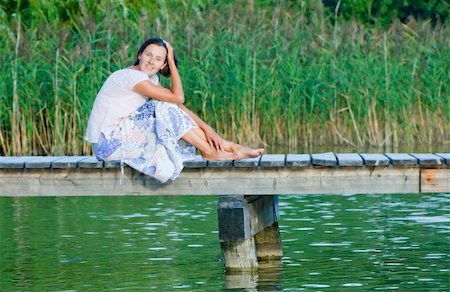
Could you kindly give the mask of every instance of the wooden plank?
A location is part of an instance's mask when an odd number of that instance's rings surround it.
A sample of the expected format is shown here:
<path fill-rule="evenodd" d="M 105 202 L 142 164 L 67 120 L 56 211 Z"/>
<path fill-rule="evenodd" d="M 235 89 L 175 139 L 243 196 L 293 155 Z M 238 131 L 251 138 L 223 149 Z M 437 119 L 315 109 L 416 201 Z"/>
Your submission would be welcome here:
<path fill-rule="evenodd" d="M 61 156 L 33 156 L 35 157 L 25 162 L 25 168 L 51 168 L 53 162 L 63 157 Z"/>
<path fill-rule="evenodd" d="M 210 168 L 232 168 L 233 166 L 233 162 L 235 161 L 208 161 L 207 166 Z"/>
<path fill-rule="evenodd" d="M 25 167 L 25 163 L 33 159 L 35 157 L 33 156 L 1 156 L 0 161 L 0 168 L 23 168 Z"/>
<path fill-rule="evenodd" d="M 258 167 L 261 157 L 254 157 L 256 158 L 251 158 L 239 160 L 235 160 L 234 163 L 234 167 Z"/>
<path fill-rule="evenodd" d="M 311 165 L 311 156 L 308 154 L 287 154 L 286 159 L 286 166 L 293 167 L 303 167 Z"/>
<path fill-rule="evenodd" d="M 0 168 L 4 168 L 3 165 L 5 165 L 7 161 L 8 161 L 12 158 L 9 156 L 0 156 Z"/>
<path fill-rule="evenodd" d="M 382 154 L 374 153 L 376 154 L 368 153 L 364 153 L 360 154 L 363 159 L 365 165 L 368 166 L 376 166 L 389 165 L 390 163 L 390 161 L 388 157 Z"/>
<path fill-rule="evenodd" d="M 335 154 L 332 152 L 328 152 L 326 153 L 313 154 L 311 155 L 312 159 L 312 163 L 313 165 L 328 166 L 337 166 L 337 160 Z"/>
<path fill-rule="evenodd" d="M 401 166 L 399 165 L 406 166 L 415 166 L 419 163 L 418 162 L 417 158 L 405 153 L 386 153 L 385 155 L 389 158 L 392 165 L 397 166 Z"/>
<path fill-rule="evenodd" d="M 23 195 L 36 196 L 87 195 L 231 195 L 235 194 L 252 195 L 307 194 L 326 194 L 419 193 L 419 176 L 420 168 L 390 167 L 372 168 L 361 167 L 351 168 L 316 168 L 312 167 L 300 168 L 257 168 L 253 169 L 243 168 L 224 168 L 184 169 L 176 180 L 167 184 L 161 184 L 150 178 L 128 167 L 124 168 L 124 176 L 122 182 L 120 168 L 102 169 L 30 169 L 26 171 L 11 169 L 0 169 L 0 196 L 19 196 Z"/>
<path fill-rule="evenodd" d="M 78 166 L 78 162 L 87 158 L 84 156 L 64 156 L 52 162 L 52 168 L 77 168 Z"/>
<path fill-rule="evenodd" d="M 104 164 L 104 168 L 108 168 L 107 169 L 111 168 L 113 169 L 120 168 L 120 161 L 105 161 Z"/>
<path fill-rule="evenodd" d="M 263 154 L 260 161 L 260 166 L 263 167 L 284 167 L 285 165 L 285 155 L 283 154 Z"/>
<path fill-rule="evenodd" d="M 421 193 L 450 193 L 450 168 L 444 168 L 442 169 L 421 169 Z"/>
<path fill-rule="evenodd" d="M 359 154 L 355 153 L 337 153 L 336 156 L 338 163 L 339 166 L 362 166 L 363 164 L 363 160 L 361 156 Z"/>
<path fill-rule="evenodd" d="M 99 160 L 94 156 L 87 156 L 86 158 L 78 162 L 78 166 L 81 168 L 103 168 L 104 162 L 100 160 Z"/>
<path fill-rule="evenodd" d="M 410 153 L 410 155 L 414 157 L 418 160 L 419 164 L 421 167 L 432 166 L 436 166 L 444 164 L 444 159 L 441 157 L 433 154 L 415 153 Z"/>
<path fill-rule="evenodd" d="M 201 155 L 196 155 L 194 160 L 186 161 L 183 164 L 185 168 L 203 168 L 207 167 L 207 161 L 203 159 Z"/>
<path fill-rule="evenodd" d="M 450 153 L 434 153 L 437 155 L 443 158 L 444 158 L 446 164 L 449 165 L 450 163 Z"/>

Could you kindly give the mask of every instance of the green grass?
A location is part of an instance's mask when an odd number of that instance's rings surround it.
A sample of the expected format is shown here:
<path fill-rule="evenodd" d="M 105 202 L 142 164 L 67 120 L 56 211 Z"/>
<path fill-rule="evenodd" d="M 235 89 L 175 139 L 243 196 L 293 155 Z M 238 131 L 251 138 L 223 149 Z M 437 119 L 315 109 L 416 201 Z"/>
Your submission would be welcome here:
<path fill-rule="evenodd" d="M 242 143 L 271 146 L 310 147 L 317 145 L 351 145 L 359 148 L 370 146 L 381 147 L 415 143 L 430 144 L 448 143 L 450 139 L 449 66 L 448 25 L 431 26 L 427 21 L 412 21 L 407 24 L 395 22 L 386 30 L 379 27 L 365 27 L 355 22 L 335 22 L 317 8 L 292 9 L 286 4 L 257 6 L 252 14 L 237 1 L 227 4 L 190 4 L 167 8 L 164 0 L 147 9 L 129 9 L 127 14 L 119 1 L 102 1 L 63 21 L 55 11 L 33 8 L 19 24 L 17 16 L 0 17 L 0 33 L 4 44 L 0 48 L 0 153 L 8 155 L 36 154 L 90 154 L 90 145 L 83 139 L 90 110 L 95 97 L 103 82 L 111 72 L 132 64 L 140 43 L 150 36 L 159 36 L 172 42 L 181 61 L 180 71 L 183 81 L 187 105 L 225 137 Z M 115 13 L 103 13 L 107 7 L 115 6 Z M 17 31 L 20 31 L 20 41 L 16 51 Z"/>

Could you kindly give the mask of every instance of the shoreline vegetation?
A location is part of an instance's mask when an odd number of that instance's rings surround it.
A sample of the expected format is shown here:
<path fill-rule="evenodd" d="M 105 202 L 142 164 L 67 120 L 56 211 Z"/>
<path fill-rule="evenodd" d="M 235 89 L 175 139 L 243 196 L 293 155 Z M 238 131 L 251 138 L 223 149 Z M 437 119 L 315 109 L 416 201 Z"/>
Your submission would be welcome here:
<path fill-rule="evenodd" d="M 203 5 L 201 1 L 181 1 L 177 7 L 169 7 L 165 1 L 159 1 L 151 7 L 130 9 L 121 1 L 105 0 L 85 5 L 91 1 L 81 1 L 75 14 L 42 1 L 40 9 L 32 8 L 10 15 L 0 9 L 0 32 L 3 44 L 0 49 L 0 155 L 90 155 L 92 146 L 83 139 L 89 115 L 97 91 L 111 72 L 132 65 L 136 51 L 142 41 L 155 35 L 171 41 L 181 62 L 180 70 L 188 106 L 226 138 L 245 144 L 266 146 L 311 147 L 315 145 L 345 145 L 357 148 L 372 147 L 394 147 L 407 144 L 446 145 L 450 142 L 449 59 L 449 24 L 410 18 L 404 23 L 394 19 L 388 26 L 367 25 L 328 14 L 318 0 L 294 8 L 285 2 L 256 6 L 250 1 L 231 1 L 224 4 Z"/>

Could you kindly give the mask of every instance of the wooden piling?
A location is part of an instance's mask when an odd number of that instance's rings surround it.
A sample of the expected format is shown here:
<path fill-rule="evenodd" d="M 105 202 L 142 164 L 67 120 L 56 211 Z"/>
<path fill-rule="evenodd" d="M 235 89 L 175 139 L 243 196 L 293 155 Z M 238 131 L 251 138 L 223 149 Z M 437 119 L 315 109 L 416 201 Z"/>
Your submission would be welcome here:
<path fill-rule="evenodd" d="M 258 269 L 259 262 L 269 259 L 281 259 L 282 253 L 281 242 L 278 225 L 278 198 L 276 195 L 258 196 L 251 196 L 235 195 L 233 196 L 221 196 L 218 205 L 218 215 L 219 235 L 220 243 L 224 257 L 225 267 L 226 271 L 254 271 Z"/>

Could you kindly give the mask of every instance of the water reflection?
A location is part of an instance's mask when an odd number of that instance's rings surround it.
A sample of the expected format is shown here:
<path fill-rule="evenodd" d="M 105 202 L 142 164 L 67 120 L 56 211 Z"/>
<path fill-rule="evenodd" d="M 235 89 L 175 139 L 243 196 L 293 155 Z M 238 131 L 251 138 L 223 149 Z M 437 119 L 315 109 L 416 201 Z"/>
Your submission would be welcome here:
<path fill-rule="evenodd" d="M 282 259 L 278 260 L 271 260 L 259 261 L 259 265 L 258 270 L 253 272 L 247 271 L 238 272 L 234 271 L 232 272 L 226 271 L 224 276 L 225 282 L 225 289 L 245 289 L 245 291 L 282 291 L 281 279 L 282 271 Z"/>
<path fill-rule="evenodd" d="M 284 256 L 282 262 L 263 264 L 256 274 L 224 274 L 217 231 L 217 197 L 126 197 L 0 198 L 0 291 L 96 291 L 100 290 L 175 291 L 260 291 L 295 290 L 364 291 L 396 289 L 402 291 L 449 291 L 450 194 L 432 195 L 371 195 L 329 196 L 312 195 L 296 196 L 280 196 L 280 228 Z"/>

